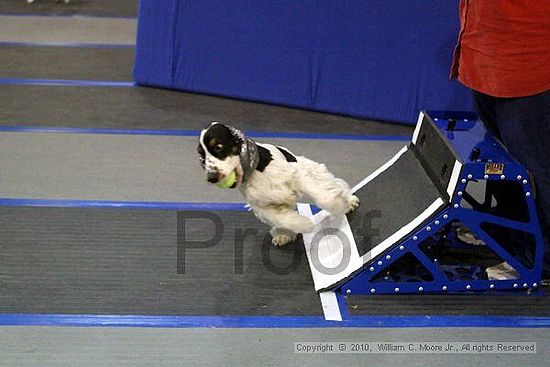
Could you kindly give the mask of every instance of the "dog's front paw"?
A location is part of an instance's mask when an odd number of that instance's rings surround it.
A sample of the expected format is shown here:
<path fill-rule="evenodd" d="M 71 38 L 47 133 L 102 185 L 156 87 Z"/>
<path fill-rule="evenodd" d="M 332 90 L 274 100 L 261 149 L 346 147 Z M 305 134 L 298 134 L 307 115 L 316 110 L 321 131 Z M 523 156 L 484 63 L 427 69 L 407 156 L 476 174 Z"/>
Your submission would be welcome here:
<path fill-rule="evenodd" d="M 293 242 L 294 238 L 286 234 L 276 234 L 272 239 L 272 243 L 273 245 L 278 247 L 283 246 L 289 243 Z"/>
<path fill-rule="evenodd" d="M 360 199 L 356 196 L 355 195 L 351 195 L 348 200 L 348 208 L 347 213 L 348 213 L 355 210 L 359 207 L 360 203 Z"/>

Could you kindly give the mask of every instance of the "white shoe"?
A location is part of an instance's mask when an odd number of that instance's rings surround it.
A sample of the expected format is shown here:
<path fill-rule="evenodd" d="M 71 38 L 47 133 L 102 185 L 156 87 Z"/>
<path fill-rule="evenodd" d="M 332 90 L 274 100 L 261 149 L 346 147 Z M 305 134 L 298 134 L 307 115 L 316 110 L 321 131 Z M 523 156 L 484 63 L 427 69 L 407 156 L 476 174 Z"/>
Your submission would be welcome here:
<path fill-rule="evenodd" d="M 517 271 L 511 266 L 505 262 L 501 263 L 491 267 L 486 268 L 486 272 L 489 280 L 499 280 L 518 279 L 519 275 Z"/>

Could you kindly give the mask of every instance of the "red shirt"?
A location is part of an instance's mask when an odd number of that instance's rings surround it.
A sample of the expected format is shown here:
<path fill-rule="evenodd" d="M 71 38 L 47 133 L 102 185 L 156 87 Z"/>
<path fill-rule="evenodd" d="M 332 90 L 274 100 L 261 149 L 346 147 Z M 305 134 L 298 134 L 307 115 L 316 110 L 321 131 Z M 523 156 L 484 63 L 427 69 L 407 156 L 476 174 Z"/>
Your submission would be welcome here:
<path fill-rule="evenodd" d="M 550 0 L 460 0 L 460 14 L 461 28 L 451 71 L 451 78 L 457 77 L 460 82 L 473 90 L 496 97 L 523 97 L 543 92 L 550 89 Z"/>

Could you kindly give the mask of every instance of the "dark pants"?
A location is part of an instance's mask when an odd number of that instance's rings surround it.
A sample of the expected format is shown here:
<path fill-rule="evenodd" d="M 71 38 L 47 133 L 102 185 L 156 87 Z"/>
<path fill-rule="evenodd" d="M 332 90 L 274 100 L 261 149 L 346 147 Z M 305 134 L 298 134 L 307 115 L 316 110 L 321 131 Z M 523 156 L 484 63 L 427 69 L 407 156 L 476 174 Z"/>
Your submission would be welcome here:
<path fill-rule="evenodd" d="M 518 98 L 499 98 L 486 95 L 474 91 L 474 103 L 476 111 L 487 126 L 503 143 L 507 148 L 511 155 L 526 167 L 534 177 L 536 190 L 536 201 L 538 215 L 545 243 L 545 251 L 543 273 L 543 278 L 550 278 L 550 90 L 533 96 Z"/>

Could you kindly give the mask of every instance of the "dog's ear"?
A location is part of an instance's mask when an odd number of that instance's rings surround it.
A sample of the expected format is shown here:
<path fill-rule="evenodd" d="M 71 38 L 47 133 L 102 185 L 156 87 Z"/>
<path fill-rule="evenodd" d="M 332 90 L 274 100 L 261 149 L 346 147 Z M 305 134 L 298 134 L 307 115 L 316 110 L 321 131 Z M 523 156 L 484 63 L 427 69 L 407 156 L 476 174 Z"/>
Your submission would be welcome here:
<path fill-rule="evenodd" d="M 239 130 L 232 126 L 230 126 L 226 125 L 229 130 L 234 141 L 233 140 L 232 154 L 237 155 L 241 154 L 242 145 L 245 144 L 245 137 L 243 133 Z"/>
<path fill-rule="evenodd" d="M 199 155 L 199 161 L 202 167 L 204 168 L 205 164 L 205 152 L 201 144 L 199 142 L 197 149 L 197 151 Z"/>

